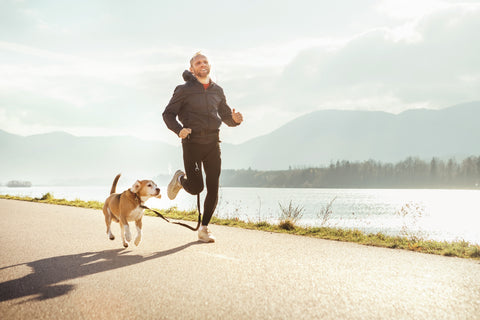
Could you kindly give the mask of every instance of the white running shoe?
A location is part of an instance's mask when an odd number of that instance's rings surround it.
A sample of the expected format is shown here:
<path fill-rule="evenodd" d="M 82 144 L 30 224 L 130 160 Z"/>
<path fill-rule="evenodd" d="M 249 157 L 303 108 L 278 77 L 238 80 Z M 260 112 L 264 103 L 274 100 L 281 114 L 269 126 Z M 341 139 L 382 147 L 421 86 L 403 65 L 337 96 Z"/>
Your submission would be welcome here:
<path fill-rule="evenodd" d="M 198 239 L 203 242 L 209 243 L 211 242 L 215 242 L 215 238 L 216 239 L 208 229 L 208 227 L 204 226 L 202 226 L 198 231 Z"/>
<path fill-rule="evenodd" d="M 171 200 L 175 199 L 179 191 L 183 188 L 179 180 L 179 177 L 186 174 L 183 171 L 179 170 L 177 170 L 174 175 L 168 186 L 167 190 L 167 194 L 170 200 Z"/>

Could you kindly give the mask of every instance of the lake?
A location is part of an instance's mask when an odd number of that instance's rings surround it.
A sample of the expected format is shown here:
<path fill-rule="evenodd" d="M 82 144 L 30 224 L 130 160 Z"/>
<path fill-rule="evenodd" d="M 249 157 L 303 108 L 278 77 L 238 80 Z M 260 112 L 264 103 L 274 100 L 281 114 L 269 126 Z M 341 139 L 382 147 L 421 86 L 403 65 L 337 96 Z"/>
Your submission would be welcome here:
<path fill-rule="evenodd" d="M 265 221 L 277 223 L 281 214 L 280 205 L 287 208 L 290 204 L 301 209 L 303 215 L 297 224 L 307 226 L 320 226 L 326 206 L 331 202 L 331 215 L 323 225 L 331 227 L 354 228 L 370 233 L 382 232 L 389 235 L 408 234 L 436 240 L 463 240 L 480 245 L 480 190 L 383 189 L 327 189 L 267 188 L 220 188 L 219 201 L 215 215 L 222 218 L 236 218 L 247 221 Z M 34 186 L 30 188 L 10 188 L 0 185 L 0 194 L 39 197 L 48 192 L 52 193 L 55 198 L 90 200 L 104 201 L 110 190 L 110 186 L 102 187 L 84 187 Z M 146 205 L 152 208 L 165 209 L 175 206 L 182 210 L 191 210 L 196 208 L 196 197 L 190 195 L 182 190 L 174 201 L 169 200 L 166 195 L 166 187 L 161 187 L 162 199 L 150 199 Z M 131 186 L 119 184 L 117 190 L 124 190 Z"/>

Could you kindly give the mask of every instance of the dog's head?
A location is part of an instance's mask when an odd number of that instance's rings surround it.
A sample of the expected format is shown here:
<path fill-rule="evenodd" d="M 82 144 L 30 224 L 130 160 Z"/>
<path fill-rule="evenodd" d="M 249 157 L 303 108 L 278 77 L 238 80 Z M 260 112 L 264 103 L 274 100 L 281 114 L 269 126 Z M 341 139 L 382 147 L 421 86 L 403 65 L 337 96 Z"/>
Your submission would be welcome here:
<path fill-rule="evenodd" d="M 158 188 L 156 184 L 151 180 L 137 180 L 133 186 L 130 189 L 131 192 L 138 194 L 142 201 L 146 201 L 148 199 L 152 197 L 156 197 L 159 198 L 161 197 L 160 192 L 160 188 Z"/>

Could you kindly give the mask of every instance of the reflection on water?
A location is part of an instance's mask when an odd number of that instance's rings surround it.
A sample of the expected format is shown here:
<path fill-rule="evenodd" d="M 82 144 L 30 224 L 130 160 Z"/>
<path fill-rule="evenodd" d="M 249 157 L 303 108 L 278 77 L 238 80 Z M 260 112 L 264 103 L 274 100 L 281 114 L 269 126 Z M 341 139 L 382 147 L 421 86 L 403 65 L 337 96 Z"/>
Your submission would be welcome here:
<path fill-rule="evenodd" d="M 293 206 L 303 206 L 303 217 L 298 224 L 318 226 L 322 220 L 319 216 L 326 205 L 334 199 L 332 206 L 332 214 L 327 223 L 328 226 L 347 228 L 355 228 L 368 232 L 382 232 L 394 235 L 402 233 L 402 227 L 407 227 L 410 234 L 425 235 L 429 238 L 439 240 L 464 240 L 480 244 L 480 190 L 368 189 L 307 189 L 273 188 L 221 188 L 216 215 L 223 218 L 236 218 L 248 221 L 262 221 L 277 222 L 280 214 L 279 203 L 287 207 L 291 200 Z M 0 194 L 9 194 L 38 197 L 50 191 L 56 198 L 91 200 L 103 201 L 109 194 L 110 185 L 103 187 L 52 187 L 12 188 L 0 187 Z M 191 210 L 196 208 L 196 198 L 182 191 L 173 202 L 166 197 L 166 187 L 161 187 L 163 199 L 150 199 L 146 205 L 155 208 L 164 209 L 175 206 L 183 210 Z M 124 190 L 131 186 L 120 184 L 116 190 Z"/>

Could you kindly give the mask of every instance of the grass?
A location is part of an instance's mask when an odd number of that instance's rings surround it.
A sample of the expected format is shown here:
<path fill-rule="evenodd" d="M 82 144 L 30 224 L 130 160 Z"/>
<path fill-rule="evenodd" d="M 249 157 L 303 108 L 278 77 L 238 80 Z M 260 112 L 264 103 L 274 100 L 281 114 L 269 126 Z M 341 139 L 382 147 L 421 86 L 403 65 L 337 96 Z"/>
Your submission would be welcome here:
<path fill-rule="evenodd" d="M 333 204 L 333 203 L 336 199 L 336 197 L 335 196 L 332 200 L 317 213 L 317 217 L 321 220 L 320 226 L 326 226 L 333 212 L 332 208 Z"/>
<path fill-rule="evenodd" d="M 22 197 L 7 195 L 0 195 L 0 199 L 4 199 L 19 200 L 33 202 L 46 203 L 50 204 L 70 206 L 86 208 L 97 209 L 102 210 L 104 203 L 97 201 L 85 201 L 77 199 L 75 200 L 57 199 L 53 197 L 50 193 L 45 193 L 41 198 Z"/>
<path fill-rule="evenodd" d="M 299 206 L 294 206 L 290 200 L 288 207 L 284 206 L 283 205 L 279 203 L 279 205 L 281 212 L 279 226 L 280 228 L 285 230 L 290 231 L 294 230 L 296 227 L 296 222 L 302 218 L 304 208 Z"/>
<path fill-rule="evenodd" d="M 287 227 L 281 223 L 277 225 L 262 221 L 255 222 L 249 221 L 242 221 L 237 218 L 221 219 L 214 216 L 211 221 L 212 224 L 271 232 L 292 234 L 297 235 L 332 240 L 348 242 L 352 242 L 364 245 L 396 249 L 401 249 L 424 253 L 440 255 L 451 257 L 467 258 L 480 260 L 480 245 L 474 244 L 464 241 L 458 241 L 450 242 L 444 241 L 424 240 L 417 237 L 397 236 L 389 236 L 381 233 L 371 234 L 367 234 L 361 231 L 353 229 L 345 229 L 329 227 L 300 227 L 295 225 L 296 219 L 301 215 L 303 208 L 293 206 L 290 202 L 289 207 L 281 207 L 284 222 L 289 220 L 291 224 Z M 22 197 L 6 195 L 0 195 L 0 199 L 9 199 L 53 204 L 80 207 L 101 210 L 103 207 L 103 202 L 91 201 L 55 199 L 49 192 L 40 198 Z M 196 211 L 182 211 L 173 206 L 171 209 L 157 210 L 165 216 L 172 219 L 191 221 L 197 221 L 198 216 Z M 145 214 L 152 216 L 157 216 L 152 212 L 146 209 Z"/>

